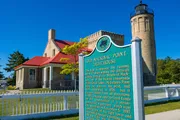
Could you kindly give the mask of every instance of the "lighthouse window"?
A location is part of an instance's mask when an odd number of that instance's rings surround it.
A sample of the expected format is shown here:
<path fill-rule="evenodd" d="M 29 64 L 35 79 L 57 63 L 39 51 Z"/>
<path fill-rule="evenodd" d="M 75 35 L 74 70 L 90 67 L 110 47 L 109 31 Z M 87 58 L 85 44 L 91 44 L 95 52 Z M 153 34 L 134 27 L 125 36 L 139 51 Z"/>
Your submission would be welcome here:
<path fill-rule="evenodd" d="M 146 31 L 150 30 L 149 25 L 149 20 L 146 16 L 145 19 L 145 31 Z"/>
<path fill-rule="evenodd" d="M 140 17 L 138 19 L 138 31 L 140 31 L 144 29 L 143 23 L 143 19 L 144 18 Z"/>
<path fill-rule="evenodd" d="M 137 32 L 137 26 L 136 28 L 137 23 L 136 25 L 137 21 L 137 19 L 135 19 L 137 18 L 133 19 L 133 31 L 136 32 Z"/>

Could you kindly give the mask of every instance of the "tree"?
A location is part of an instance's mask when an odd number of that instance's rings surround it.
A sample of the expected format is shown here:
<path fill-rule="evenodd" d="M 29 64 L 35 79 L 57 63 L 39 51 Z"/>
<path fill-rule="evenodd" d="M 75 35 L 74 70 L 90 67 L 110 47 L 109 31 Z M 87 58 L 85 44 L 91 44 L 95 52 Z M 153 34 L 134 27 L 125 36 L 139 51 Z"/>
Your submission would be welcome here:
<path fill-rule="evenodd" d="M 0 71 L 0 79 L 3 79 L 4 77 L 3 73 Z"/>
<path fill-rule="evenodd" d="M 79 54 L 84 51 L 83 50 L 86 46 L 87 48 L 88 42 L 86 38 L 83 39 L 80 39 L 80 41 L 69 46 L 65 46 L 62 50 L 63 53 L 69 55 L 71 55 L 73 58 L 73 60 L 71 60 L 68 58 L 62 58 L 60 59 L 61 63 L 63 61 L 69 62 L 68 63 L 62 66 L 62 72 L 61 70 L 60 74 L 69 74 L 74 73 L 75 87 L 75 91 L 76 89 L 76 81 L 79 70 L 79 66 L 78 68 L 79 65 L 77 60 L 78 54 Z M 85 50 L 84 53 L 86 54 Z"/>
<path fill-rule="evenodd" d="M 164 58 L 166 59 L 158 59 L 157 61 L 158 67 L 157 82 L 157 83 L 162 84 L 180 83 L 180 63 L 179 59 L 177 59 L 175 60 L 169 57 Z"/>
<path fill-rule="evenodd" d="M 13 75 L 12 80 L 12 84 L 16 85 L 15 84 L 16 79 L 15 81 L 16 77 L 15 78 L 16 74 L 14 71 L 14 68 L 28 60 L 29 60 L 29 58 L 25 58 L 23 54 L 18 51 L 15 51 L 15 52 L 9 55 L 8 59 L 8 63 L 6 64 L 6 68 L 3 69 L 6 70 L 8 72 L 13 72 L 12 75 Z"/>
<path fill-rule="evenodd" d="M 0 79 L 3 79 L 4 77 L 3 73 L 0 71 Z M 1 68 L 1 64 L 0 66 Z"/>
<path fill-rule="evenodd" d="M 0 73 L 0 79 L 3 79 L 4 77 L 4 76 L 1 70 Z M 1 64 L 0 67 L 1 69 Z M 0 57 L 0 59 L 1 59 L 1 58 Z"/>

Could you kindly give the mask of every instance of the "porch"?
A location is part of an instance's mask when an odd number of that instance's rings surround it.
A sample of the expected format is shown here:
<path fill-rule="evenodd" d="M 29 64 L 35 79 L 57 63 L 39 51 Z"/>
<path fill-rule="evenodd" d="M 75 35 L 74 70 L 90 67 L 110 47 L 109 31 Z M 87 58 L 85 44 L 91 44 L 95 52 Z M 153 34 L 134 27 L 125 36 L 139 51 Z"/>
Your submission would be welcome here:
<path fill-rule="evenodd" d="M 79 86 L 79 82 L 77 77 L 77 80 L 75 80 L 75 76 L 72 72 L 72 74 L 64 75 L 66 74 L 60 74 L 61 69 L 62 65 L 58 64 L 51 64 L 51 65 L 43 67 L 42 70 L 42 88 L 48 88 L 52 90 L 78 90 Z"/>

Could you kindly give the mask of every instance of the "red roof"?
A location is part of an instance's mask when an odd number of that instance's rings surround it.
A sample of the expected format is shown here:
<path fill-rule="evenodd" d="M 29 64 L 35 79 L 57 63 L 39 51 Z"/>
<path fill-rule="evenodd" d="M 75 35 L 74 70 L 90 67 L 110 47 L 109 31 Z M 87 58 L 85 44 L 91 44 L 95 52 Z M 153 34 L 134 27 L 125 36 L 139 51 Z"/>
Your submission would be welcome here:
<path fill-rule="evenodd" d="M 29 60 L 22 64 L 25 65 L 30 65 L 37 66 L 41 65 L 41 64 L 51 58 L 49 57 L 43 57 L 37 56 Z"/>
<path fill-rule="evenodd" d="M 75 43 L 76 42 L 72 42 L 63 40 L 55 40 L 56 45 L 60 48 L 63 48 L 67 45 L 71 45 Z M 83 51 L 92 52 L 92 49 L 84 48 L 80 51 Z"/>
<path fill-rule="evenodd" d="M 63 40 L 55 40 L 56 45 L 60 48 L 63 48 L 67 45 L 71 45 L 75 43 L 76 42 L 71 42 Z"/>
<path fill-rule="evenodd" d="M 20 65 L 15 68 L 15 69 L 19 68 L 19 67 L 24 65 L 25 66 L 38 66 L 38 67 L 51 63 L 60 64 L 64 64 L 74 62 L 74 57 L 71 55 L 67 55 L 63 53 L 59 52 L 57 55 L 51 58 L 49 57 L 41 57 L 37 56 L 31 59 Z M 67 61 L 61 61 L 60 62 L 61 58 L 69 58 L 69 60 Z M 76 61 L 78 61 L 78 55 L 76 58 Z"/>
<path fill-rule="evenodd" d="M 59 52 L 53 59 L 50 63 L 71 63 L 75 61 L 75 58 L 71 55 L 67 55 L 61 52 Z M 59 60 L 62 58 L 67 58 L 70 60 L 66 62 L 65 61 L 63 62 Z M 78 56 L 76 56 L 76 61 L 78 61 Z"/>
<path fill-rule="evenodd" d="M 34 57 L 31 59 L 16 67 L 15 68 L 15 69 L 19 68 L 19 67 L 24 65 L 27 66 L 40 66 L 41 64 L 51 58 L 49 57 L 45 57 L 38 56 Z"/>
<path fill-rule="evenodd" d="M 15 69 L 19 68 L 19 67 L 24 65 L 27 66 L 40 66 L 38 67 L 51 63 L 60 64 L 64 64 L 74 62 L 74 57 L 72 55 L 68 55 L 61 52 L 60 51 L 57 55 L 51 58 L 49 57 L 45 57 L 37 56 L 31 59 L 20 65 L 15 68 Z M 55 40 L 55 44 L 60 48 L 64 48 L 67 45 L 71 45 L 75 43 L 76 42 L 72 42 L 61 40 Z M 86 48 L 84 48 L 80 51 L 85 51 L 90 52 L 93 50 Z M 60 62 L 61 58 L 69 58 L 69 61 L 61 61 Z M 78 56 L 76 56 L 76 61 L 78 61 Z"/>

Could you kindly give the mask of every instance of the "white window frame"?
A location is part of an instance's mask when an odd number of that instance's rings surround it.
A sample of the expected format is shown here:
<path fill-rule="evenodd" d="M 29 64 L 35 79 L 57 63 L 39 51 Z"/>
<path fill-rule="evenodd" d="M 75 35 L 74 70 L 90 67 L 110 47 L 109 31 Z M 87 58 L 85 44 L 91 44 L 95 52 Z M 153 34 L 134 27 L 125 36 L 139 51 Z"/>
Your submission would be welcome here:
<path fill-rule="evenodd" d="M 34 68 L 29 68 L 29 81 L 37 81 L 36 80 L 36 69 Z M 31 78 L 30 71 L 33 70 L 35 71 L 34 79 L 32 80 Z"/>

